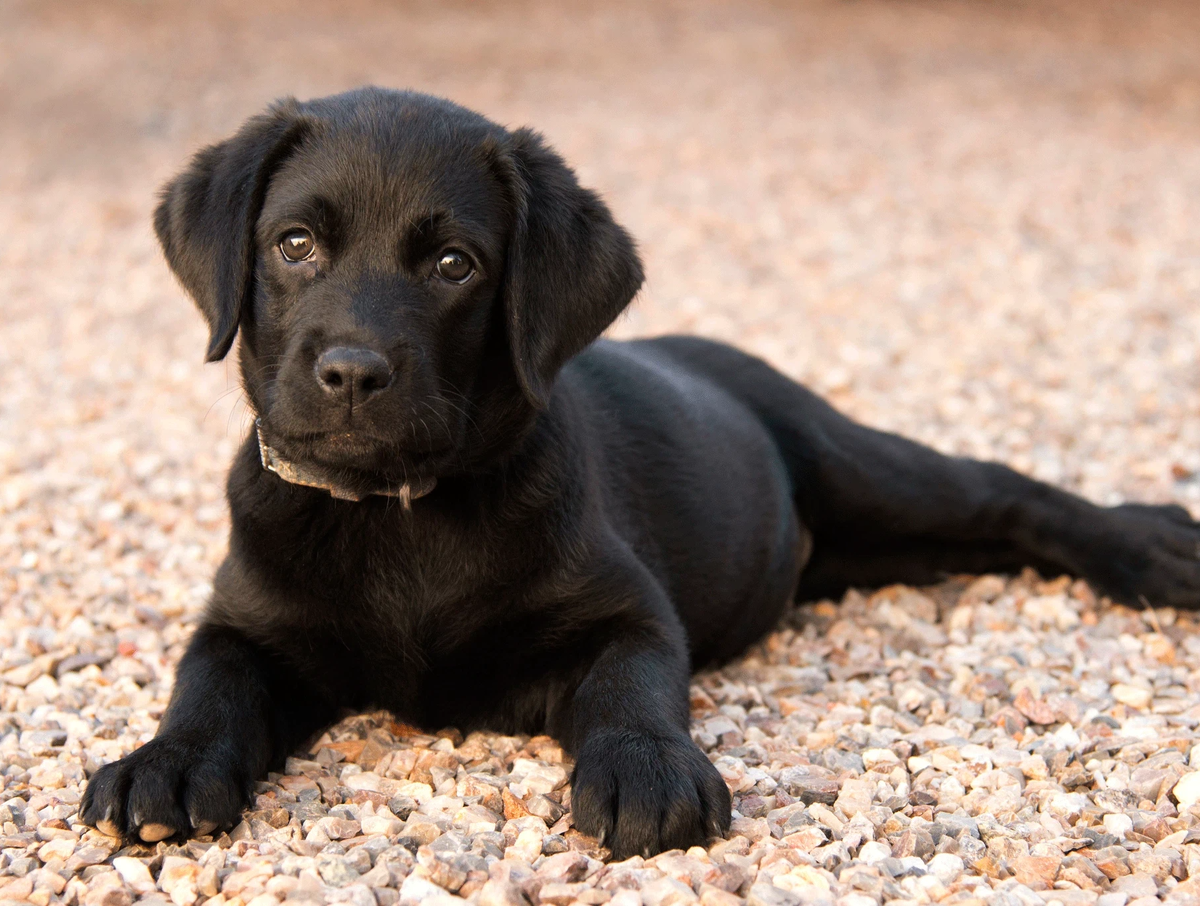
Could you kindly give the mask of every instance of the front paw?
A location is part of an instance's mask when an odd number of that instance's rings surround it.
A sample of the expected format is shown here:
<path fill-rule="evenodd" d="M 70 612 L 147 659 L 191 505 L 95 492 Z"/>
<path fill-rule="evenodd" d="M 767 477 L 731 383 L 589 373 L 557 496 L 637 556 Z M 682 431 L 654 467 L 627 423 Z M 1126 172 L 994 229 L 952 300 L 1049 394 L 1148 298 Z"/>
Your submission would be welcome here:
<path fill-rule="evenodd" d="M 1089 545 L 1088 563 L 1083 572 L 1104 593 L 1125 604 L 1192 609 L 1200 608 L 1200 526 L 1181 506 L 1128 504 L 1108 509 L 1109 519 L 1100 525 L 1096 543 Z"/>
<path fill-rule="evenodd" d="M 251 781 L 231 758 L 219 755 L 210 748 L 163 736 L 156 738 L 124 758 L 100 768 L 88 782 L 80 812 L 82 820 L 109 835 L 154 842 L 176 836 L 203 835 L 234 823 L 249 796 Z"/>
<path fill-rule="evenodd" d="M 647 857 L 664 850 L 690 847 L 727 832 L 731 821 L 731 797 L 719 773 L 687 735 L 679 733 L 656 736 L 630 730 L 604 730 L 591 734 L 580 750 L 572 782 L 571 799 L 575 825 L 583 833 L 598 837 L 618 860 L 639 854 Z"/>

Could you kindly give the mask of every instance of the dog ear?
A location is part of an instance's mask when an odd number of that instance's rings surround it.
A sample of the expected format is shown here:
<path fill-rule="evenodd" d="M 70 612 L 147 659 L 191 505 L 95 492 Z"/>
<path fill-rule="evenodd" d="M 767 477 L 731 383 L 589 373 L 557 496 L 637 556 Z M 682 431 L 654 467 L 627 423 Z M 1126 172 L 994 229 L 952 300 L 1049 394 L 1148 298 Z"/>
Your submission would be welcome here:
<path fill-rule="evenodd" d="M 527 398 L 539 409 L 547 405 L 555 376 L 564 363 L 598 337 L 628 305 L 644 280 L 642 268 L 633 240 L 614 220 L 607 207 L 595 193 L 580 186 L 573 172 L 536 132 L 524 128 L 511 134 L 510 158 L 517 202 L 515 228 L 510 240 L 504 291 L 508 336 L 518 379 Z"/>
<path fill-rule="evenodd" d="M 164 186 L 154 217 L 155 231 L 170 267 L 207 320 L 211 333 L 205 361 L 220 361 L 227 354 L 236 335 L 245 300 L 253 287 L 255 255 L 254 230 L 271 174 L 304 133 L 308 124 L 291 98 L 274 105 L 267 113 L 251 118 L 232 138 L 201 150 L 193 158 L 188 168 Z"/>

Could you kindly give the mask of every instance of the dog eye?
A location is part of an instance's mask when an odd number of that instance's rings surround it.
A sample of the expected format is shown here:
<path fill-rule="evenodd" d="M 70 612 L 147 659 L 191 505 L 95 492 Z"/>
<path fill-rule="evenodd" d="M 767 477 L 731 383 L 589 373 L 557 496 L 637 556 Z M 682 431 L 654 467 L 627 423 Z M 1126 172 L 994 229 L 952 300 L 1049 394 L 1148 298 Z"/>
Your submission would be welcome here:
<path fill-rule="evenodd" d="M 299 262 L 311 258 L 315 252 L 315 240 L 311 233 L 306 230 L 299 229 L 288 232 L 280 242 L 280 252 L 288 262 Z"/>
<path fill-rule="evenodd" d="M 453 283 L 460 284 L 464 283 L 474 274 L 474 268 L 470 258 L 462 251 L 455 249 L 450 249 L 443 253 L 437 264 L 437 273 L 443 279 Z"/>

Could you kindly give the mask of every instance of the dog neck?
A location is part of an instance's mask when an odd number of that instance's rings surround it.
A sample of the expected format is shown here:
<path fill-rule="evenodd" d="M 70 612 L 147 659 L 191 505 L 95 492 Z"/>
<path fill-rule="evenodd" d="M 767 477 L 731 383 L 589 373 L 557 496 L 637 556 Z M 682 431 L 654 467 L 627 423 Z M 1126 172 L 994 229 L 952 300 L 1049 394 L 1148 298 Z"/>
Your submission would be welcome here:
<path fill-rule="evenodd" d="M 397 487 L 388 485 L 365 491 L 339 485 L 326 477 L 287 459 L 267 443 L 260 425 L 256 424 L 256 430 L 261 462 L 264 469 L 277 475 L 282 479 L 292 484 L 325 490 L 336 499 L 358 502 L 369 496 L 382 496 L 398 498 L 405 509 L 411 509 L 411 502 L 430 493 L 436 486 L 436 478 L 429 478 L 417 483 L 407 482 Z"/>

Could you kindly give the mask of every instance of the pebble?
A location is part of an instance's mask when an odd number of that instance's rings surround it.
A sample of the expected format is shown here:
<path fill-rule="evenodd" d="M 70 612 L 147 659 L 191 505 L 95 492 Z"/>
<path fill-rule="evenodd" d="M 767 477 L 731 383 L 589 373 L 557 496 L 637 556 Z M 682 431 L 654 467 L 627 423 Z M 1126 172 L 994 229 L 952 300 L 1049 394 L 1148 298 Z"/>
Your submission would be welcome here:
<path fill-rule="evenodd" d="M 1175 784 L 1172 790 L 1172 795 L 1178 804 L 1184 807 L 1190 807 L 1200 801 L 1200 771 L 1194 771 L 1183 775 Z"/>
<path fill-rule="evenodd" d="M 753 885 L 750 889 L 747 899 L 749 906 L 799 906 L 803 901 L 796 894 L 769 883 L 760 882 Z"/>
<path fill-rule="evenodd" d="M 1122 683 L 1114 683 L 1110 692 L 1115 700 L 1131 707 L 1142 709 L 1148 708 L 1153 701 L 1153 694 L 1151 690 L 1138 686 Z"/>
<path fill-rule="evenodd" d="M 1158 892 L 1158 884 L 1151 875 L 1140 873 L 1135 873 L 1113 880 L 1110 889 L 1124 894 L 1133 899 L 1156 896 Z"/>
<path fill-rule="evenodd" d="M 1105 832 L 1119 839 L 1124 838 L 1133 828 L 1133 821 L 1129 816 L 1122 814 L 1108 814 L 1103 817 L 1103 825 Z"/>
<path fill-rule="evenodd" d="M 156 887 L 155 881 L 146 864 L 142 860 L 131 857 L 115 857 L 111 863 L 126 884 L 138 895 L 144 896 L 154 891 Z"/>

